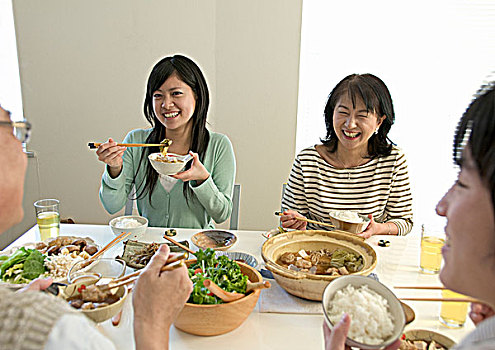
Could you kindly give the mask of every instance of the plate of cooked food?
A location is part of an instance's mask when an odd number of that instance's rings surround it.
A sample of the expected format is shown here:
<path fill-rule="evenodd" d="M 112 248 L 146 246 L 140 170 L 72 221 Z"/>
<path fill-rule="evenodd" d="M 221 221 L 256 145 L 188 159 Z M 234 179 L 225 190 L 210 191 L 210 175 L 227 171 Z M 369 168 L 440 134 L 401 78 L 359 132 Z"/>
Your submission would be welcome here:
<path fill-rule="evenodd" d="M 170 248 L 170 252 L 185 253 L 188 257 L 188 253 L 178 246 L 174 244 L 170 243 L 148 243 L 132 240 L 123 241 L 124 245 L 124 250 L 121 259 L 125 261 L 127 266 L 136 269 L 141 269 L 147 265 L 151 258 L 162 244 L 167 244 Z M 188 241 L 180 241 L 181 244 L 187 247 L 189 247 Z"/>
<path fill-rule="evenodd" d="M 0 252 L 0 281 L 7 284 L 13 288 L 19 288 L 29 283 L 36 278 L 41 277 L 52 277 L 54 281 L 59 282 L 65 281 L 69 270 L 71 266 L 79 261 L 86 260 L 98 252 L 100 248 L 92 239 L 87 237 L 61 236 L 38 242 L 28 243 L 22 246 L 8 249 Z"/>
<path fill-rule="evenodd" d="M 227 231 L 219 230 L 208 230 L 200 232 L 193 235 L 191 238 L 192 243 L 201 249 L 205 249 L 210 248 L 216 250 L 223 251 L 228 249 L 236 243 L 237 237 L 232 233 Z"/>

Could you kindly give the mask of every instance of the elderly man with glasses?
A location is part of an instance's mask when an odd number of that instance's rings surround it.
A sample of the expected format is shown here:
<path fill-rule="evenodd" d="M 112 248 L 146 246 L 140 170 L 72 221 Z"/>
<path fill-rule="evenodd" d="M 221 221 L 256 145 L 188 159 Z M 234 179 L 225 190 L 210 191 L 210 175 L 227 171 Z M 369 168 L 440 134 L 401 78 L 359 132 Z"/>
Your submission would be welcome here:
<path fill-rule="evenodd" d="M 70 307 L 64 301 L 47 293 L 39 292 L 45 289 L 52 283 L 51 279 L 37 279 L 20 292 L 15 293 L 5 286 L 0 285 L 0 349 L 115 349 L 113 343 L 96 329 L 91 321 Z M 168 349 L 169 329 L 188 298 L 193 287 L 185 267 L 161 273 L 160 270 L 165 264 L 169 255 L 168 245 L 163 245 L 140 275 L 133 292 L 134 322 L 134 334 L 136 349 Z M 23 217 L 22 200 L 27 159 L 22 146 L 28 141 L 31 127 L 27 121 L 15 122 L 10 120 L 10 114 L 0 106 L 0 181 L 0 234 L 20 221 Z"/>

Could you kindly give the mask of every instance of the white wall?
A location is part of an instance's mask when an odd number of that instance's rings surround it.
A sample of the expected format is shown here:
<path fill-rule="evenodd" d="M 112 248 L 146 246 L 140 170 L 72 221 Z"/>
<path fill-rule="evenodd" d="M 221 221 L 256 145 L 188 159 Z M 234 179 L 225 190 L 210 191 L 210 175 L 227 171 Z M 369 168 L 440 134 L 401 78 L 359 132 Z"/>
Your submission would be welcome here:
<path fill-rule="evenodd" d="M 176 1 L 88 0 L 83 2 L 60 0 L 15 0 L 14 11 L 25 114 L 33 124 L 33 136 L 29 147 L 37 151 L 40 164 L 41 196 L 59 198 L 61 202 L 61 217 L 73 217 L 77 223 L 107 223 L 110 218 L 99 203 L 98 192 L 103 165 L 87 147 L 88 142 L 104 141 L 110 136 L 121 140 L 130 129 L 146 126 L 142 108 L 146 80 L 152 66 L 163 56 L 180 53 L 190 56 L 201 66 L 208 80 L 212 98 L 209 120 L 212 130 L 227 134 L 234 144 L 238 170 L 236 181 L 242 185 L 240 228 L 262 230 L 278 225 L 272 211 L 279 209 L 281 185 L 287 177 L 291 166 L 295 141 L 301 13 L 302 1 L 266 0 L 243 1 L 239 0 L 194 0 Z"/>
<path fill-rule="evenodd" d="M 409 171 L 413 193 L 414 223 L 436 221 L 435 205 L 453 183 L 457 174 L 452 161 L 453 136 L 458 121 L 477 90 L 494 68 L 495 56 L 495 5 L 494 1 L 474 0 L 419 0 L 406 2 L 390 0 L 357 0 L 339 1 L 312 0 L 304 2 L 302 28 L 298 123 L 296 146 L 297 150 L 315 143 L 326 134 L 323 113 L 327 97 L 333 87 L 346 76 L 353 73 L 372 73 L 381 78 L 389 88 L 394 102 L 396 121 L 389 135 L 396 144 L 403 149 L 408 159 Z"/>

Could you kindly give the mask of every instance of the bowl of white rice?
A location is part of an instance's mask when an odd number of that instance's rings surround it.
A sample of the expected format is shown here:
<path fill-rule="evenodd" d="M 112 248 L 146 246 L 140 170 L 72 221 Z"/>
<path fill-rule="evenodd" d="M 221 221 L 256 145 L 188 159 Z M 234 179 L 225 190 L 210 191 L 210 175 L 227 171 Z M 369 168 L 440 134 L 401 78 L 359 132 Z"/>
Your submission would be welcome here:
<path fill-rule="evenodd" d="M 340 277 L 328 284 L 323 294 L 322 305 L 326 323 L 332 329 L 341 319 L 343 314 L 347 313 L 351 319 L 351 325 L 345 342 L 349 346 L 364 349 L 378 349 L 388 346 L 402 335 L 405 325 L 405 315 L 400 302 L 394 294 L 385 286 L 379 282 L 369 277 L 354 275 Z"/>
<path fill-rule="evenodd" d="M 129 232 L 132 234 L 126 238 L 134 240 L 139 240 L 145 233 L 148 226 L 148 222 L 147 218 L 137 215 L 129 215 L 127 216 L 123 216 L 117 217 L 113 219 L 109 222 L 109 225 L 114 233 L 114 234 L 118 236 L 124 232 Z"/>
<path fill-rule="evenodd" d="M 366 216 L 350 210 L 332 210 L 328 213 L 330 220 L 337 230 L 341 230 L 352 233 L 360 233 L 364 231 L 370 223 L 370 219 Z"/>

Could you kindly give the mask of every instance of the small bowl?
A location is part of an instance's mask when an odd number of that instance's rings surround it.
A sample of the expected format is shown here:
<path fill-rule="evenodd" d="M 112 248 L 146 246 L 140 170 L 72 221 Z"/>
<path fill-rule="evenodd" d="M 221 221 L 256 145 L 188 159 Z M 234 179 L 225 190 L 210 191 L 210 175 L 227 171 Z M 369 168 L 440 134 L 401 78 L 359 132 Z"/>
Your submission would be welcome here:
<path fill-rule="evenodd" d="M 167 153 L 166 159 L 174 162 L 168 162 L 157 160 L 163 158 L 163 155 L 159 152 L 153 153 L 148 156 L 149 161 L 153 167 L 159 174 L 164 175 L 172 175 L 177 173 L 182 170 L 188 161 L 193 158 L 189 155 L 179 155 L 171 153 Z"/>
<path fill-rule="evenodd" d="M 445 348 L 450 349 L 456 345 L 455 341 L 448 337 L 444 335 L 430 330 L 420 329 L 412 329 L 405 332 L 404 334 L 407 340 L 414 341 L 424 341 L 429 342 L 434 341 Z"/>
<path fill-rule="evenodd" d="M 392 343 L 402 335 L 405 325 L 405 317 L 403 308 L 400 302 L 397 298 L 386 286 L 372 278 L 354 275 L 354 276 L 349 275 L 347 276 L 342 276 L 329 283 L 325 289 L 323 294 L 322 303 L 325 320 L 330 329 L 333 329 L 333 325 L 329 317 L 329 307 L 335 293 L 349 285 L 351 285 L 357 288 L 366 285 L 372 290 L 387 300 L 390 312 L 394 320 L 394 328 L 392 334 L 380 344 L 364 344 L 356 341 L 348 337 L 346 340 L 346 344 L 351 347 L 357 347 L 363 349 L 380 349 L 389 345 Z M 351 328 L 352 326 L 352 319 L 351 321 Z"/>
<path fill-rule="evenodd" d="M 108 280 L 120 277 L 124 275 L 126 269 L 126 265 L 124 260 L 120 259 L 106 258 L 101 258 L 94 261 L 87 265 L 88 261 L 80 261 L 73 265 L 69 271 L 67 279 L 70 284 L 77 282 L 80 278 L 94 276 L 99 276 L 99 278 Z"/>
<path fill-rule="evenodd" d="M 240 252 L 229 252 L 217 251 L 216 254 L 217 257 L 223 255 L 227 256 L 228 258 L 237 262 L 241 262 L 246 264 L 256 269 L 258 265 L 258 262 L 256 258 L 252 255 L 246 253 Z"/>
<path fill-rule="evenodd" d="M 360 233 L 364 231 L 367 227 L 370 221 L 370 219 L 366 216 L 362 215 L 358 213 L 356 214 L 363 220 L 360 222 L 356 222 L 348 221 L 344 220 L 339 217 L 338 213 L 343 211 L 335 210 L 329 211 L 329 216 L 330 220 L 335 227 L 335 229 L 344 231 L 352 233 Z"/>
<path fill-rule="evenodd" d="M 127 239 L 138 240 L 145 234 L 148 226 L 148 219 L 144 217 L 137 215 L 129 215 L 127 216 L 120 216 L 113 219 L 109 223 L 109 225 L 114 233 L 114 234 L 118 236 L 124 232 L 131 232 L 131 235 L 127 237 Z M 129 223 L 131 223 L 137 221 L 141 225 L 137 227 L 122 227 Z"/>
<path fill-rule="evenodd" d="M 121 309 L 125 300 L 128 295 L 128 291 L 127 286 L 121 286 L 113 293 L 121 298 L 117 301 L 107 306 L 89 310 L 74 309 L 92 320 L 97 323 L 103 322 L 111 318 L 117 314 Z M 94 281 L 89 280 L 81 281 L 67 286 L 64 291 L 64 298 L 68 299 L 79 295 L 78 288 L 83 284 L 88 285 L 96 283 L 98 279 L 92 280 Z"/>
<path fill-rule="evenodd" d="M 211 248 L 215 250 L 222 251 L 229 249 L 236 242 L 237 238 L 233 233 L 227 231 L 217 230 L 208 230 L 194 234 L 191 238 L 192 243 L 201 249 Z"/>

